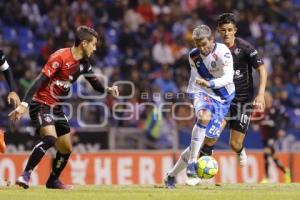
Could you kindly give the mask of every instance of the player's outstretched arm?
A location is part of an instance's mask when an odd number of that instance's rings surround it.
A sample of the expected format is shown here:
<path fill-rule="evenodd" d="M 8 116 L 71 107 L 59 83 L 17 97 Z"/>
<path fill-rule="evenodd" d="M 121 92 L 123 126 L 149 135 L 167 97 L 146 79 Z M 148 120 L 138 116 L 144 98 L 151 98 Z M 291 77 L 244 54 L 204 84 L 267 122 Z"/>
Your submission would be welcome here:
<path fill-rule="evenodd" d="M 116 97 L 119 96 L 119 91 L 117 86 L 108 87 L 104 87 L 100 80 L 99 81 L 96 75 L 93 71 L 91 67 L 92 66 L 89 66 L 85 76 L 84 76 L 86 80 L 90 83 L 93 88 L 94 89 L 99 92 L 101 93 L 105 93 L 103 92 L 107 91 L 107 93 L 112 95 Z"/>
<path fill-rule="evenodd" d="M 119 96 L 119 91 L 117 86 L 108 87 L 104 87 L 102 83 L 95 77 L 89 77 L 91 76 L 85 78 L 88 80 L 88 81 L 96 91 L 103 93 L 106 91 L 107 91 L 107 93 L 112 95 L 116 97 Z"/>
<path fill-rule="evenodd" d="M 33 82 L 27 91 L 22 101 L 18 107 L 8 114 L 9 117 L 12 122 L 15 122 L 21 118 L 26 112 L 28 108 L 28 104 L 31 100 L 36 91 L 46 82 L 50 79 L 45 75 L 42 72 Z"/>

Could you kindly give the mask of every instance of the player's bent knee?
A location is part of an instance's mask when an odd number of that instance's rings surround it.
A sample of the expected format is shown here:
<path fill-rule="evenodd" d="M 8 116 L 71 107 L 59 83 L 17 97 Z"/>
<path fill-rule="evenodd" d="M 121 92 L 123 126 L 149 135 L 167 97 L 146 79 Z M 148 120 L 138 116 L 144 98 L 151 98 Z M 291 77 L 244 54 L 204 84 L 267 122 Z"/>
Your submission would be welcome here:
<path fill-rule="evenodd" d="M 36 146 L 40 146 L 41 147 L 45 150 L 47 150 L 53 146 L 54 146 L 55 142 L 56 142 L 57 138 L 51 135 L 47 135 L 42 138 L 42 142 L 36 145 Z"/>
<path fill-rule="evenodd" d="M 61 149 L 58 151 L 62 154 L 71 154 L 72 150 L 72 148 L 64 148 L 66 149 Z"/>
<path fill-rule="evenodd" d="M 197 118 L 198 116 L 198 123 L 202 125 L 208 125 L 208 123 L 209 123 L 211 119 L 211 115 L 209 111 L 205 110 L 200 110 L 198 113 Z"/>
<path fill-rule="evenodd" d="M 72 145 L 68 144 L 63 144 L 65 145 L 59 144 L 61 145 L 56 145 L 56 149 L 62 154 L 70 154 L 72 151 Z"/>
<path fill-rule="evenodd" d="M 264 148 L 264 153 L 268 155 L 271 155 L 272 152 L 270 148 L 266 147 L 268 148 Z"/>
<path fill-rule="evenodd" d="M 230 142 L 230 146 L 233 151 L 237 152 L 241 150 L 242 146 L 242 144 L 237 141 L 231 140 Z"/>

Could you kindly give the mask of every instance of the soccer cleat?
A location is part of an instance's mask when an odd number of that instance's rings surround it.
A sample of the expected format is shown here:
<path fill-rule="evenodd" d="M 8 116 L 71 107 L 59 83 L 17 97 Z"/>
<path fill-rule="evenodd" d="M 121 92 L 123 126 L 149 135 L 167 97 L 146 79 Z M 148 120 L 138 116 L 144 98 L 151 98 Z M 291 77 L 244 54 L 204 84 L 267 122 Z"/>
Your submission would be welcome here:
<path fill-rule="evenodd" d="M 6 147 L 4 136 L 4 132 L 0 129 L 0 153 L 5 153 Z"/>
<path fill-rule="evenodd" d="M 244 147 L 243 150 L 238 154 L 237 155 L 240 166 L 242 166 L 242 167 L 246 165 L 247 163 L 247 155 Z"/>
<path fill-rule="evenodd" d="M 192 162 L 188 164 L 186 171 L 186 175 L 190 178 L 197 178 L 198 176 L 196 170 L 196 163 L 194 162 Z"/>
<path fill-rule="evenodd" d="M 18 186 L 25 188 L 23 189 L 27 189 L 29 188 L 30 174 L 30 173 L 25 171 L 21 176 L 19 176 L 16 182 L 16 185 L 20 185 Z"/>
<path fill-rule="evenodd" d="M 191 186 L 195 186 L 200 184 L 201 183 L 201 179 L 197 177 L 198 178 L 188 178 L 185 183 L 187 184 L 185 185 Z"/>
<path fill-rule="evenodd" d="M 269 183 L 269 179 L 265 177 L 266 178 L 264 178 L 259 182 L 262 183 Z"/>
<path fill-rule="evenodd" d="M 46 188 L 51 189 L 66 189 L 64 190 L 72 189 L 73 187 L 72 185 L 68 185 L 63 183 L 59 180 L 58 179 L 54 180 L 49 180 L 49 178 L 46 184 Z"/>
<path fill-rule="evenodd" d="M 175 183 L 175 177 L 174 177 L 167 175 L 167 176 L 164 181 L 165 187 L 166 188 L 171 189 L 175 189 L 176 188 Z"/>
<path fill-rule="evenodd" d="M 285 168 L 285 170 L 284 179 L 285 183 L 291 183 L 291 176 L 290 169 L 289 168 Z"/>

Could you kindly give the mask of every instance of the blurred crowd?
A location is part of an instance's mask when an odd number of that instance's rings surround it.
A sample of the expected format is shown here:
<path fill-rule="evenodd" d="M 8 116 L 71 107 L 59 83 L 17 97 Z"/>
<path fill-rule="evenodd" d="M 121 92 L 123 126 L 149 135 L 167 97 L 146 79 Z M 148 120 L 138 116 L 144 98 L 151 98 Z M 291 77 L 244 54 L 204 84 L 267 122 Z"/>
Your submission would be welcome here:
<path fill-rule="evenodd" d="M 229 0 L 225 1 L 221 0 L 12 0 L 8 1 L 0 0 L 0 45 L 6 54 L 8 61 L 12 68 L 19 87 L 19 94 L 23 96 L 30 83 L 37 75 L 51 53 L 60 48 L 71 46 L 74 38 L 73 30 L 80 25 L 86 25 L 94 28 L 105 35 L 105 44 L 100 44 L 91 62 L 96 70 L 106 75 L 109 79 L 109 84 L 119 81 L 131 81 L 134 85 L 134 89 L 126 84 L 121 85 L 122 95 L 133 94 L 130 99 L 117 100 L 112 98 L 106 98 L 106 103 L 112 108 L 116 101 L 129 102 L 133 107 L 135 116 L 125 120 L 110 119 L 114 126 L 137 127 L 145 130 L 150 146 L 163 148 L 172 146 L 170 130 L 175 129 L 180 131 L 179 140 L 185 141 L 194 122 L 193 120 L 177 120 L 173 118 L 166 112 L 158 114 L 155 108 L 146 106 L 138 106 L 144 102 L 152 102 L 156 105 L 161 105 L 165 102 L 172 104 L 179 102 L 185 102 L 186 98 L 176 94 L 184 93 L 189 79 L 189 65 L 187 59 L 188 51 L 193 48 L 192 35 L 193 28 L 204 23 L 215 29 L 217 16 L 224 12 L 233 12 L 238 22 L 238 36 L 247 40 L 255 46 L 263 57 L 268 73 L 268 80 L 267 89 L 273 93 L 276 103 L 287 108 L 288 112 L 299 120 L 300 94 L 300 0 Z M 1 97 L 0 104 L 2 125 L 7 124 L 6 117 L 8 110 L 4 99 L 8 89 L 2 77 L 0 79 Z M 185 105 L 177 106 L 174 112 L 180 116 L 189 116 L 190 109 Z M 90 121 L 99 120 L 99 111 L 95 110 L 86 110 L 86 118 L 95 118 Z M 300 128 L 296 121 L 290 125 L 294 128 Z M 220 40 L 217 32 L 215 32 L 216 40 Z M 75 95 L 73 103 L 80 98 Z M 127 113 L 116 113 L 125 117 Z M 75 121 L 73 126 L 77 126 Z"/>

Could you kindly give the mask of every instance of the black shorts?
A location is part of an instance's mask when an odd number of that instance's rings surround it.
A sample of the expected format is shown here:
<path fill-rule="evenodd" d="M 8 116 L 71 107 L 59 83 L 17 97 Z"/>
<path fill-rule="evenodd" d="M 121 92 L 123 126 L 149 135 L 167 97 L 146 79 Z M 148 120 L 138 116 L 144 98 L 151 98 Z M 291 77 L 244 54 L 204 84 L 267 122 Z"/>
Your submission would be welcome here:
<path fill-rule="evenodd" d="M 39 129 L 42 127 L 49 125 L 54 125 L 56 130 L 57 135 L 58 137 L 66 134 L 70 132 L 70 127 L 67 119 L 63 111 L 63 110 L 62 106 L 56 106 L 53 108 L 45 104 L 40 103 L 35 101 L 30 102 L 29 110 L 29 114 L 31 119 L 32 125 L 36 128 L 36 132 L 37 132 L 39 136 Z"/>
<path fill-rule="evenodd" d="M 231 129 L 236 130 L 245 134 L 246 134 L 247 131 L 250 123 L 251 114 L 253 109 L 253 105 L 252 102 L 247 102 L 249 103 L 231 103 L 229 111 L 227 117 L 226 116 L 228 127 Z"/>

